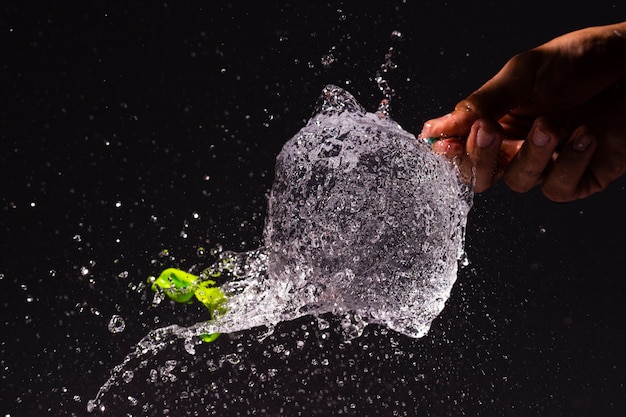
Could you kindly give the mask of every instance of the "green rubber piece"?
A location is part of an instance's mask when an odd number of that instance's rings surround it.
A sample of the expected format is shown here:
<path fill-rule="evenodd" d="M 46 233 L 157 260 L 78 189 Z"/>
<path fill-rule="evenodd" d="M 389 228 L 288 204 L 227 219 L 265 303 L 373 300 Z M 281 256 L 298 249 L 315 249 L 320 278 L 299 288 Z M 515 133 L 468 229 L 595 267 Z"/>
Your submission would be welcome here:
<path fill-rule="evenodd" d="M 201 281 L 199 277 L 182 270 L 174 268 L 169 268 L 164 270 L 152 284 L 151 288 L 154 292 L 160 290 L 172 300 L 179 303 L 191 303 L 194 296 L 200 302 L 211 312 L 212 318 L 218 315 L 223 314 L 227 311 L 226 306 L 227 297 L 221 289 L 216 286 L 216 282 L 212 280 L 207 280 Z M 199 335 L 204 342 L 212 342 L 217 339 L 220 333 L 214 333 Z M 217 273 L 214 277 L 218 277 L 221 274 Z"/>
<path fill-rule="evenodd" d="M 209 334 L 204 334 L 200 335 L 201 341 L 209 343 L 215 341 L 220 335 L 220 333 L 213 333 Z"/>
<path fill-rule="evenodd" d="M 213 315 L 218 314 L 224 314 L 226 311 L 225 305 L 226 301 L 226 296 L 220 288 L 215 286 L 215 281 L 207 280 L 199 283 L 194 293 L 197 299 L 209 309 Z"/>
<path fill-rule="evenodd" d="M 173 268 L 168 268 L 162 272 L 158 278 L 152 283 L 152 290 L 157 292 L 159 287 L 169 298 L 176 302 L 183 303 L 191 302 L 192 297 L 193 297 L 199 280 L 198 276 L 193 275 L 181 270 Z"/>

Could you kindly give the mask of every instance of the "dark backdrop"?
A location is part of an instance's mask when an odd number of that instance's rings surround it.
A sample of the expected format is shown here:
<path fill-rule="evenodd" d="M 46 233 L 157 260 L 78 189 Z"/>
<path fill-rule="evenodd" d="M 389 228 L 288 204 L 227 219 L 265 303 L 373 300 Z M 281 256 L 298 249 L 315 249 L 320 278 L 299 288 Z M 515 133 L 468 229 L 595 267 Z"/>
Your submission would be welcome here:
<path fill-rule="evenodd" d="M 86 404 L 135 343 L 151 329 L 171 323 L 190 324 L 206 317 L 203 309 L 165 304 L 154 307 L 144 281 L 166 264 L 187 268 L 211 263 L 210 248 L 249 250 L 260 245 L 267 193 L 272 184 L 274 159 L 283 143 L 306 122 L 325 83 L 346 86 L 368 110 L 374 110 L 382 97 L 373 80 L 390 46 L 395 48 L 397 68 L 387 77 L 397 92 L 391 114 L 405 129 L 418 133 L 425 119 L 441 115 L 497 71 L 509 57 L 567 31 L 625 20 L 626 6 L 616 1 L 556 5 L 546 2 L 286 2 L 282 4 L 244 6 L 242 2 L 42 2 L 3 2 L 0 20 L 1 107 L 0 112 L 0 365 L 0 416 L 86 415 Z M 470 265 L 462 270 L 449 303 L 427 337 L 415 341 L 371 325 L 361 338 L 346 343 L 334 328 L 322 329 L 311 317 L 280 325 L 275 334 L 259 342 L 254 331 L 222 338 L 191 357 L 179 344 L 136 371 L 137 376 L 105 401 L 109 415 L 342 415 L 622 416 L 626 413 L 624 318 L 625 182 L 622 178 L 601 194 L 570 204 L 552 204 L 535 191 L 518 196 L 499 184 L 476 198 L 468 226 L 467 243 Z M 177 357 L 177 382 L 151 381 L 149 371 Z M 233 350 L 243 357 L 213 372 L 211 363 Z M 126 319 L 123 333 L 110 334 L 106 326 L 114 313 Z M 403 33 L 400 41 L 390 39 L 393 29 Z"/>

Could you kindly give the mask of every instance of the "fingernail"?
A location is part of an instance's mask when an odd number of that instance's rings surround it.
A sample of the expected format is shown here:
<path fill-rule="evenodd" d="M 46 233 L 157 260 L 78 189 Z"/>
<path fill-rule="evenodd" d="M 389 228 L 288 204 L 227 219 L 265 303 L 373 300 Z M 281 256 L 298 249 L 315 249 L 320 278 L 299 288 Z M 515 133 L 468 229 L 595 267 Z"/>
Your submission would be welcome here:
<path fill-rule="evenodd" d="M 419 136 L 422 137 L 431 137 L 432 135 L 431 133 L 433 129 L 433 127 L 431 123 L 425 123 Z"/>
<path fill-rule="evenodd" d="M 550 136 L 540 129 L 536 128 L 533 132 L 532 141 L 536 146 L 543 147 L 547 145 L 550 140 Z"/>
<path fill-rule="evenodd" d="M 479 128 L 477 132 L 476 142 L 479 148 L 486 148 L 490 146 L 494 141 L 496 136 L 482 128 Z"/>
<path fill-rule="evenodd" d="M 572 146 L 574 150 L 582 152 L 583 151 L 587 149 L 590 144 L 592 140 L 593 139 L 589 136 L 585 134 L 579 134 L 575 139 Z"/>

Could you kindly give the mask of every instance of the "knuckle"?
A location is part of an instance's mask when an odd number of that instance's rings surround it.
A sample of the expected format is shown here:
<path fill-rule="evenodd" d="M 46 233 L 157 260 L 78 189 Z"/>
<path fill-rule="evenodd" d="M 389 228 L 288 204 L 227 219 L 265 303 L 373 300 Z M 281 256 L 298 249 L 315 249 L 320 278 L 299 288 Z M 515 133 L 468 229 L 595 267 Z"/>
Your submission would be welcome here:
<path fill-rule="evenodd" d="M 518 179 L 511 178 L 510 176 L 505 176 L 504 179 L 505 184 L 513 191 L 519 193 L 523 193 L 527 192 L 534 187 L 535 184 L 533 182 L 532 184 L 526 181 L 521 181 Z"/>
<path fill-rule="evenodd" d="M 504 177 L 504 180 L 508 187 L 512 190 L 519 193 L 523 193 L 528 191 L 535 187 L 539 182 L 543 171 L 538 169 L 533 169 L 529 167 L 521 168 L 507 172 Z"/>
<path fill-rule="evenodd" d="M 550 200 L 559 203 L 571 201 L 575 199 L 571 192 L 570 192 L 558 187 L 555 187 L 549 183 L 544 183 L 541 189 L 544 196 Z"/>
<path fill-rule="evenodd" d="M 516 68 L 521 68 L 526 69 L 529 67 L 534 67 L 538 65 L 541 58 L 541 52 L 536 49 L 531 49 L 517 54 L 512 57 L 507 63 L 507 65 Z"/>

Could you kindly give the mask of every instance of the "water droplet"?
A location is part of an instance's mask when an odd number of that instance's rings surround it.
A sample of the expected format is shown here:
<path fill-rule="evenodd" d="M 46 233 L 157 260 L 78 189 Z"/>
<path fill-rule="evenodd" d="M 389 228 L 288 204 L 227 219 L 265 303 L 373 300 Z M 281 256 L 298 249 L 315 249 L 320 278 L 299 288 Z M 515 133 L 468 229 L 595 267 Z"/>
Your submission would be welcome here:
<path fill-rule="evenodd" d="M 394 40 L 402 40 L 403 38 L 403 34 L 398 30 L 393 30 L 391 33 L 391 39 Z"/>
<path fill-rule="evenodd" d="M 123 378 L 124 382 L 128 383 L 132 381 L 134 377 L 134 372 L 131 370 L 125 370 L 122 375 L 122 380 Z"/>
<path fill-rule="evenodd" d="M 96 408 L 98 404 L 97 403 L 95 400 L 89 400 L 87 404 L 87 411 L 90 413 L 92 413 Z"/>
<path fill-rule="evenodd" d="M 191 355 L 195 355 L 196 351 L 196 342 L 195 342 L 191 339 L 186 339 L 184 343 L 184 347 L 188 354 L 189 353 Z"/>
<path fill-rule="evenodd" d="M 112 333 L 119 333 L 124 331 L 125 327 L 125 322 L 123 318 L 121 316 L 117 315 L 113 315 L 110 320 L 108 324 L 108 330 Z"/>
<path fill-rule="evenodd" d="M 164 365 L 163 366 L 159 368 L 159 374 L 161 377 L 163 381 L 175 382 L 178 378 L 172 372 L 175 368 L 177 365 L 177 361 L 175 360 L 166 360 Z"/>
<path fill-rule="evenodd" d="M 351 340 L 361 336 L 367 324 L 367 322 L 359 315 L 350 313 L 343 317 L 340 324 L 341 330 L 345 340 Z"/>
<path fill-rule="evenodd" d="M 223 248 L 222 245 L 218 244 L 216 246 L 210 249 L 210 255 L 212 256 L 216 256 L 223 252 Z"/>
<path fill-rule="evenodd" d="M 317 320 L 317 322 L 319 330 L 325 330 L 329 328 L 330 326 L 330 325 L 329 321 L 324 319 L 320 317 L 318 317 Z"/>
<path fill-rule="evenodd" d="M 165 295 L 162 291 L 157 291 L 154 296 L 152 301 L 152 305 L 153 307 L 158 305 L 164 300 L 166 296 Z"/>
<path fill-rule="evenodd" d="M 230 353 L 232 354 L 228 354 L 225 356 L 225 360 L 234 365 L 238 364 L 239 363 L 241 359 L 240 356 L 234 353 Z"/>
<path fill-rule="evenodd" d="M 214 360 L 210 359 L 206 362 L 207 370 L 209 370 L 209 372 L 214 372 L 219 369 L 219 367 L 217 363 Z"/>
<path fill-rule="evenodd" d="M 327 54 L 326 54 L 321 57 L 321 62 L 324 68 L 329 68 L 335 61 L 336 60 L 334 55 L 331 53 Z"/>

